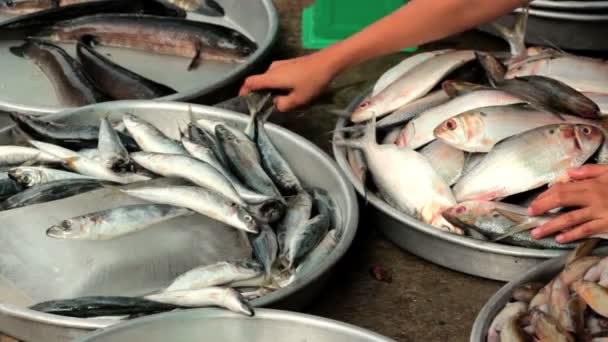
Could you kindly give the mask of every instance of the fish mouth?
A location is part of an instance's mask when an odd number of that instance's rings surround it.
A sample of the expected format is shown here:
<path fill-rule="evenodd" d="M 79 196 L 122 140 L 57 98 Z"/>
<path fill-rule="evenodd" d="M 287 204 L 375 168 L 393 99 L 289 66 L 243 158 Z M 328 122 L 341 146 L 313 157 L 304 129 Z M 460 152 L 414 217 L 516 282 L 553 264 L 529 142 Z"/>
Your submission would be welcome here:
<path fill-rule="evenodd" d="M 46 234 L 48 236 L 54 238 L 65 238 L 64 231 L 60 226 L 54 225 L 47 229 Z"/>

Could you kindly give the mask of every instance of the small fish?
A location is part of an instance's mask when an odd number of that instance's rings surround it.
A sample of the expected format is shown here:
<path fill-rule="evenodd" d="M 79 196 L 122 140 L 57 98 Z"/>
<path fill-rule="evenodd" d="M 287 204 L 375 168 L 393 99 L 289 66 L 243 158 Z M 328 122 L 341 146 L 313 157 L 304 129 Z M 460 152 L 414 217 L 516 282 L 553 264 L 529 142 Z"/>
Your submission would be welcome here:
<path fill-rule="evenodd" d="M 74 299 L 56 300 L 39 303 L 30 307 L 30 309 L 41 312 L 63 316 L 84 318 L 93 317 L 134 315 L 158 313 L 173 310 L 179 308 L 179 306 L 167 304 L 136 297 L 120 297 L 116 296 L 96 297 L 83 297 Z"/>
<path fill-rule="evenodd" d="M 453 185 L 461 176 L 464 169 L 465 159 L 465 153 L 460 149 L 455 148 L 441 141 L 435 140 L 420 150 L 421 154 L 426 157 L 436 171 L 445 181 L 449 186 Z"/>
<path fill-rule="evenodd" d="M 415 68 L 401 76 L 387 87 L 376 95 L 367 100 L 363 101 L 351 115 L 351 121 L 356 123 L 369 120 L 373 117 L 379 118 L 395 110 L 400 107 L 417 99 L 427 94 L 443 77 L 466 63 L 475 59 L 474 52 L 469 50 L 462 50 L 460 51 L 452 51 L 441 54 L 419 64 Z"/>
<path fill-rule="evenodd" d="M 234 312 L 241 313 L 250 316 L 255 315 L 251 307 L 239 292 L 230 288 L 208 287 L 203 289 L 176 291 L 167 291 L 156 294 L 145 296 L 144 298 L 152 301 L 184 307 L 203 307 L 216 306 L 228 309 Z"/>
<path fill-rule="evenodd" d="M 123 146 L 117 133 L 106 118 L 102 118 L 101 121 L 99 130 L 98 147 L 99 155 L 101 163 L 106 167 L 110 169 L 116 169 L 125 166 L 129 161 L 129 154 L 125 147 Z"/>
<path fill-rule="evenodd" d="M 52 155 L 31 147 L 13 146 L 6 145 L 4 146 L 0 146 L 0 166 L 9 166 L 20 165 L 26 163 L 35 162 L 56 164 L 61 162 L 60 159 Z"/>
<path fill-rule="evenodd" d="M 378 129 L 400 125 L 404 124 L 418 115 L 430 109 L 443 104 L 450 100 L 450 98 L 446 92 L 442 90 L 437 90 L 419 99 L 400 107 L 390 114 L 386 116 L 377 122 L 377 127 Z"/>
<path fill-rule="evenodd" d="M 317 269 L 319 264 L 325 261 L 329 255 L 333 252 L 339 241 L 338 235 L 336 229 L 331 229 L 325 236 L 321 241 L 300 263 L 297 267 L 295 273 L 296 276 L 301 276 L 310 275 L 310 273 Z"/>
<path fill-rule="evenodd" d="M 212 150 L 215 155 L 217 159 L 223 166 L 227 168 L 229 164 L 217 138 L 215 135 L 215 129 L 210 130 L 208 131 L 199 126 L 196 122 L 189 122 L 187 132 L 188 136 L 193 142 L 197 144 L 208 148 Z"/>
<path fill-rule="evenodd" d="M 176 217 L 192 214 L 191 210 L 166 205 L 148 204 L 130 205 L 101 211 L 87 214 L 61 221 L 59 224 L 51 226 L 46 232 L 47 236 L 60 239 L 79 240 L 109 240 L 133 233 L 162 222 L 167 221 Z"/>
<path fill-rule="evenodd" d="M 13 178 L 9 176 L 9 173 L 5 172 L 0 172 L 0 200 L 3 200 L 16 194 L 23 190 L 23 186 L 18 182 L 16 182 Z"/>
<path fill-rule="evenodd" d="M 262 225 L 260 229 L 260 233 L 256 235 L 248 234 L 249 241 L 252 247 L 253 253 L 257 260 L 263 265 L 266 275 L 269 277 L 272 271 L 272 266 L 274 265 L 278 255 L 279 248 L 276 234 L 270 226 L 266 225 Z"/>
<path fill-rule="evenodd" d="M 330 217 L 326 214 L 319 214 L 309 220 L 305 223 L 293 231 L 291 239 L 285 247 L 284 255 L 282 256 L 284 266 L 290 269 L 294 268 L 308 253 L 316 247 L 327 232 L 331 223 Z"/>
<path fill-rule="evenodd" d="M 88 176 L 84 176 L 79 174 L 60 170 L 51 169 L 43 167 L 16 167 L 10 169 L 8 173 L 9 176 L 20 184 L 28 188 L 37 185 L 59 180 L 78 179 L 95 179 Z"/>
<path fill-rule="evenodd" d="M 223 17 L 225 14 L 225 10 L 214 0 L 165 0 L 174 5 L 187 11 L 193 11 L 210 16 L 217 17 Z"/>
<path fill-rule="evenodd" d="M 120 190 L 128 195 L 155 203 L 171 205 L 186 208 L 238 229 L 253 233 L 258 233 L 258 225 L 253 218 L 244 208 L 216 193 L 201 188 L 189 186 L 173 186 L 169 187 L 161 186 L 144 186 L 137 188 Z"/>
<path fill-rule="evenodd" d="M 499 342 L 500 331 L 504 328 L 508 321 L 514 317 L 518 317 L 523 314 L 527 312 L 528 308 L 528 304 L 521 302 L 514 302 L 510 303 L 507 303 L 503 309 L 498 313 L 490 325 L 488 332 L 488 342 Z"/>
<path fill-rule="evenodd" d="M 509 319 L 503 326 L 500 332 L 500 342 L 526 342 L 527 338 L 525 333 L 519 324 L 519 317 L 515 316 Z"/>
<path fill-rule="evenodd" d="M 157 128 L 148 122 L 132 114 L 125 113 L 122 118 L 127 129 L 136 142 L 139 147 L 145 152 L 173 154 L 180 154 L 187 155 L 187 153 L 179 143 L 169 138 Z"/>
<path fill-rule="evenodd" d="M 77 44 L 76 49 L 78 58 L 84 70 L 91 78 L 94 83 L 108 95 L 117 100 L 140 99 L 153 99 L 174 94 L 176 90 L 137 74 L 113 62 L 103 55 L 95 51 L 92 45 L 95 39 L 93 36 L 84 36 Z"/>
<path fill-rule="evenodd" d="M 313 205 L 313 200 L 311 195 L 306 191 L 301 191 L 293 197 L 291 199 L 288 203 L 285 215 L 277 227 L 277 237 L 280 255 L 286 255 L 286 246 L 288 246 L 296 229 L 307 222 L 311 216 Z"/>
<path fill-rule="evenodd" d="M 512 296 L 513 300 L 522 302 L 526 303 L 530 303 L 533 299 L 538 293 L 545 285 L 542 283 L 536 282 L 531 283 L 527 283 L 523 285 L 519 286 L 513 290 Z"/>
<path fill-rule="evenodd" d="M 532 324 L 534 328 L 536 339 L 540 342 L 573 342 L 575 341 L 571 334 L 563 329 L 555 319 L 541 311 L 535 310 L 532 315 Z"/>
<path fill-rule="evenodd" d="M 587 257 L 582 257 L 566 265 L 562 271 L 559 275 L 559 277 L 566 286 L 570 286 L 574 282 L 578 280 L 582 279 L 589 269 L 598 264 L 602 258 L 595 256 L 585 256 Z"/>
<path fill-rule="evenodd" d="M 36 64 L 52 83 L 60 103 L 65 106 L 77 107 L 105 101 L 107 97 L 99 91 L 90 79 L 84 72 L 79 62 L 72 57 L 60 47 L 46 42 L 30 40 L 23 45 L 16 47 L 11 47 L 10 50 L 14 55 L 32 60 Z"/>
<path fill-rule="evenodd" d="M 0 203 L 0 210 L 7 210 L 42 203 L 58 200 L 77 195 L 90 191 L 102 188 L 105 184 L 95 179 L 68 179 L 49 182 L 29 188 L 12 196 Z"/>
<path fill-rule="evenodd" d="M 224 261 L 212 264 L 195 268 L 177 277 L 164 291 L 178 291 L 193 290 L 224 285 L 236 282 L 255 278 L 263 274 L 263 269 L 261 265 L 255 262 L 248 261 L 244 262 L 231 262 Z"/>
<path fill-rule="evenodd" d="M 608 289 L 605 288 L 595 283 L 582 280 L 578 280 L 571 284 L 572 290 L 578 294 L 592 310 L 604 317 L 608 317 Z"/>
<path fill-rule="evenodd" d="M 462 177 L 453 188 L 454 194 L 458 201 L 477 200 L 489 200 L 500 198 L 534 189 L 555 181 L 564 176 L 566 169 L 580 167 L 597 150 L 603 138 L 600 130 L 593 126 L 564 124 L 546 126 L 514 136 L 500 143 L 473 169 Z"/>

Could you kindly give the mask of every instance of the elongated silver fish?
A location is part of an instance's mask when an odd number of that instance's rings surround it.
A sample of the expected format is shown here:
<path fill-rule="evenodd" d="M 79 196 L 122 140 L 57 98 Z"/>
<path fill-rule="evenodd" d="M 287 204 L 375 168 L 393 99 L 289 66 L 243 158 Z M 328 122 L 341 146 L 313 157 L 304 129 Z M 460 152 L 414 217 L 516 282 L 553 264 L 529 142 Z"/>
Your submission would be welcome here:
<path fill-rule="evenodd" d="M 243 208 L 220 195 L 210 191 L 201 188 L 188 186 L 174 186 L 170 187 L 158 186 L 142 186 L 142 187 L 130 189 L 121 189 L 121 191 L 131 196 L 152 202 L 177 206 L 189 209 L 238 229 L 257 234 L 258 230 L 257 224 L 252 216 Z"/>
<path fill-rule="evenodd" d="M 393 112 L 377 122 L 377 129 L 403 124 L 420 114 L 435 107 L 445 103 L 450 100 L 450 96 L 443 90 L 437 90 L 437 91 L 430 93 L 426 96 L 400 107 Z"/>
<path fill-rule="evenodd" d="M 19 146 L 10 146 L 6 145 L 4 146 L 0 146 L 0 166 L 11 166 L 23 164 L 27 162 L 56 163 L 62 162 L 58 158 L 54 156 L 34 148 Z"/>
<path fill-rule="evenodd" d="M 80 174 L 59 170 L 51 169 L 43 167 L 16 167 L 9 170 L 10 177 L 18 182 L 23 186 L 30 187 L 37 185 L 59 180 L 74 179 L 92 179 L 92 177 L 86 176 Z"/>
<path fill-rule="evenodd" d="M 300 277 L 311 273 L 313 271 L 318 268 L 320 264 L 326 260 L 329 255 L 333 252 L 339 241 L 337 231 L 336 229 L 331 229 L 325 236 L 321 241 L 302 261 L 298 266 L 295 271 L 295 275 Z"/>
<path fill-rule="evenodd" d="M 400 107 L 417 99 L 427 94 L 445 75 L 468 62 L 476 58 L 473 51 L 465 50 L 463 51 L 453 51 L 444 53 L 419 64 L 413 69 L 400 77 L 379 93 L 368 100 L 363 101 L 356 110 L 351 114 L 351 121 L 356 122 L 361 122 L 369 120 L 373 117 L 381 117 L 395 110 Z"/>
<path fill-rule="evenodd" d="M 156 294 L 145 296 L 144 298 L 149 300 L 167 304 L 171 304 L 186 307 L 201 307 L 216 306 L 228 309 L 234 312 L 241 313 L 249 316 L 253 316 L 253 311 L 247 302 L 239 292 L 231 288 L 210 287 L 195 290 L 173 291 L 169 292 L 167 291 Z"/>
<path fill-rule="evenodd" d="M 597 104 L 600 110 L 602 117 L 605 117 L 608 113 L 608 94 L 606 93 L 601 93 L 585 92 L 583 94 Z"/>
<path fill-rule="evenodd" d="M 327 232 L 331 223 L 330 217 L 325 213 L 320 213 L 296 229 L 293 233 L 291 238 L 286 246 L 285 254 L 281 257 L 284 257 L 283 264 L 290 269 L 294 268 L 311 250 L 315 248 Z"/>
<path fill-rule="evenodd" d="M 432 142 L 420 150 L 420 153 L 427 158 L 435 170 L 445 181 L 450 186 L 454 184 L 461 176 L 464 168 L 465 160 L 465 153 L 460 149 L 455 148 L 439 140 Z"/>
<path fill-rule="evenodd" d="M 397 145 L 416 149 L 430 142 L 435 139 L 434 133 L 434 129 L 444 121 L 454 116 L 467 111 L 483 107 L 507 105 L 524 102 L 518 98 L 498 90 L 480 90 L 457 97 L 444 104 L 433 108 L 419 115 L 408 123 L 403 129 L 397 141 Z"/>
<path fill-rule="evenodd" d="M 14 195 L 23 190 L 22 185 L 10 177 L 7 172 L 0 172 L 0 200 L 3 200 Z"/>
<path fill-rule="evenodd" d="M 377 145 L 375 126 L 370 124 L 363 138 L 357 140 L 333 141 L 336 145 L 361 149 L 365 154 L 369 169 L 382 196 L 389 199 L 398 209 L 436 227 L 462 235 L 462 230 L 453 226 L 442 217 L 441 213 L 446 209 L 455 205 L 456 201 L 449 187 L 424 156 L 419 153 L 408 148 L 404 148 L 393 145 Z"/>
<path fill-rule="evenodd" d="M 278 246 L 277 237 L 272 228 L 268 225 L 263 225 L 260 229 L 260 233 L 256 235 L 248 234 L 249 240 L 252 247 L 253 253 L 257 260 L 263 265 L 266 275 L 271 276 L 272 268 L 277 258 L 278 252 Z"/>
<path fill-rule="evenodd" d="M 490 152 L 497 143 L 509 137 L 543 126 L 562 123 L 591 123 L 590 121 L 579 118 L 581 117 L 563 115 L 563 119 L 550 113 L 537 110 L 527 106 L 519 105 L 504 106 L 480 108 L 457 115 L 445 121 L 435 128 L 434 133 L 435 137 L 456 148 L 469 152 Z"/>
<path fill-rule="evenodd" d="M 263 274 L 263 269 L 261 265 L 255 262 L 248 261 L 244 262 L 235 262 L 224 261 L 212 264 L 195 268 L 177 277 L 164 291 L 174 291 L 193 290 L 215 286 L 224 285 L 238 281 L 247 280 L 257 277 Z"/>
<path fill-rule="evenodd" d="M 113 239 L 136 232 L 151 226 L 180 216 L 192 214 L 190 210 L 173 206 L 153 204 L 143 204 L 141 205 L 132 205 L 95 212 L 64 220 L 58 224 L 50 227 L 47 231 L 47 236 L 60 239 L 81 240 L 109 240 Z"/>
<path fill-rule="evenodd" d="M 57 157 L 61 159 L 66 167 L 74 171 L 84 175 L 103 180 L 124 184 L 140 181 L 150 180 L 150 178 L 146 176 L 135 174 L 119 174 L 108 169 L 100 163 L 82 156 L 75 152 L 59 146 L 31 140 L 30 143 L 41 150 Z"/>
<path fill-rule="evenodd" d="M 102 118 L 100 123 L 98 147 L 101 163 L 109 169 L 113 169 L 117 167 L 124 166 L 129 161 L 129 155 L 126 149 L 123 145 L 119 137 L 112 127 L 107 118 Z"/>
<path fill-rule="evenodd" d="M 567 169 L 581 166 L 598 148 L 603 138 L 601 131 L 593 126 L 563 124 L 541 127 L 510 138 L 500 143 L 472 170 L 461 178 L 453 188 L 455 197 L 459 201 L 472 200 L 490 200 L 504 197 L 537 188 L 543 185 L 557 181 L 564 176 Z"/>
<path fill-rule="evenodd" d="M 164 153 L 173 154 L 182 154 L 186 155 L 187 153 L 180 145 L 178 142 L 169 138 L 154 126 L 142 119 L 134 115 L 127 113 L 123 115 L 123 121 L 127 129 L 142 150 L 146 152 Z"/>
<path fill-rule="evenodd" d="M 289 201 L 285 215 L 282 220 L 278 225 L 277 230 L 277 236 L 280 255 L 285 255 L 286 246 L 288 245 L 293 236 L 293 232 L 310 219 L 313 205 L 312 195 L 305 191 L 301 191 Z"/>

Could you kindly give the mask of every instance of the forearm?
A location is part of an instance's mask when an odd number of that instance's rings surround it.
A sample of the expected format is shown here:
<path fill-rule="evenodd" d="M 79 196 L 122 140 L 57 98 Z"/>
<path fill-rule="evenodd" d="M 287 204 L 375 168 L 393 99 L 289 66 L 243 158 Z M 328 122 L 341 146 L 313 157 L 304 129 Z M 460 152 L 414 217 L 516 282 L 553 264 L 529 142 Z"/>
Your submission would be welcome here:
<path fill-rule="evenodd" d="M 334 64 L 334 69 L 338 72 L 350 66 L 374 57 L 398 51 L 406 47 L 418 45 L 443 38 L 458 33 L 494 19 L 528 2 L 528 0 L 411 0 L 408 4 L 347 39 L 332 46 L 322 51 L 328 62 Z"/>

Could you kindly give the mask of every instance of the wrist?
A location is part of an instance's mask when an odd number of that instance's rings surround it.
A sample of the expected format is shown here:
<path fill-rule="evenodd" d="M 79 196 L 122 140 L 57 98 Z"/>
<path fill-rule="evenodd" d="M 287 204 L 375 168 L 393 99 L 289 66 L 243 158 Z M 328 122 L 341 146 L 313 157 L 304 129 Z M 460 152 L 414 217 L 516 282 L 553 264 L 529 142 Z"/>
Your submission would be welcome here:
<path fill-rule="evenodd" d="M 350 59 L 344 53 L 337 44 L 326 48 L 315 53 L 320 62 L 325 65 L 325 69 L 329 74 L 332 78 L 336 76 L 351 65 Z"/>

